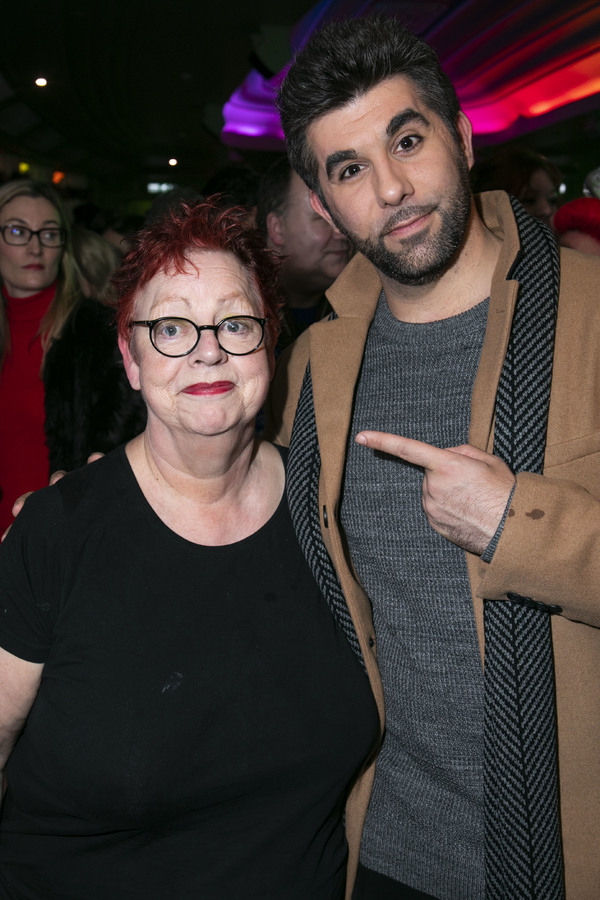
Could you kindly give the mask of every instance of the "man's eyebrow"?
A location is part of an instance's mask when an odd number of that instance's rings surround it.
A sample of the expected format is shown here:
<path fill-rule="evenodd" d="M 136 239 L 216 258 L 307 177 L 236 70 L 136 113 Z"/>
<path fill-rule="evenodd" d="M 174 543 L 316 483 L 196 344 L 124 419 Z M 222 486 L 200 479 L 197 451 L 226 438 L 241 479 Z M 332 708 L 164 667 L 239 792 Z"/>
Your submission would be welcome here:
<path fill-rule="evenodd" d="M 408 108 L 397 114 L 391 119 L 386 128 L 386 133 L 387 137 L 391 137 L 399 130 L 409 124 L 419 124 L 428 128 L 430 127 L 430 121 L 421 113 L 411 108 Z M 331 154 L 327 157 L 325 165 L 327 177 L 331 178 L 333 172 L 338 165 L 349 160 L 354 160 L 358 158 L 357 152 L 353 149 L 349 149 L 337 151 Z"/>
<path fill-rule="evenodd" d="M 326 160 L 326 173 L 328 178 L 330 178 L 334 170 L 339 164 L 348 160 L 352 160 L 357 159 L 358 155 L 356 151 L 352 149 L 348 149 L 335 152 L 328 156 Z"/>
<path fill-rule="evenodd" d="M 408 108 L 399 113 L 391 119 L 386 129 L 386 133 L 388 137 L 392 137 L 397 131 L 409 124 L 420 124 L 426 127 L 430 127 L 430 122 L 423 114 L 411 108 Z"/>

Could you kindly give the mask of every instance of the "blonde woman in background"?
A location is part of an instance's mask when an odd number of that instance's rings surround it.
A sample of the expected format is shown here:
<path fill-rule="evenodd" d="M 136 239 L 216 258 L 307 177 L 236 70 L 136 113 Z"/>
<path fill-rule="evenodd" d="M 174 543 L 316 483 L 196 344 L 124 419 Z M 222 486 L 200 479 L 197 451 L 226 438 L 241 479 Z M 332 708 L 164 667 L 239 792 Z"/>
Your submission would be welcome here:
<path fill-rule="evenodd" d="M 73 253 L 69 223 L 52 186 L 27 180 L 14 180 L 0 187 L 0 276 L 2 295 L 0 314 L 0 532 L 10 525 L 12 504 L 25 488 L 46 485 L 49 471 L 81 465 L 93 449 L 108 450 L 135 435 L 144 425 L 139 403 L 128 386 L 118 356 L 116 340 L 105 311 L 97 301 L 84 301 Z"/>

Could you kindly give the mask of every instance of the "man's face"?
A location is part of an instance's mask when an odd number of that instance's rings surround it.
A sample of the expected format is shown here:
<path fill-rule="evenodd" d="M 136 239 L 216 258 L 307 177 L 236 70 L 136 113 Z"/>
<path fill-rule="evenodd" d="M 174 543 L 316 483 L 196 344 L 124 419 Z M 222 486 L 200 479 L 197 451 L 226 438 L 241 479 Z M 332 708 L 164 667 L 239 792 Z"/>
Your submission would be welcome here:
<path fill-rule="evenodd" d="M 345 106 L 319 117 L 308 129 L 308 141 L 318 164 L 318 176 L 324 203 L 315 195 L 311 195 L 312 206 L 327 216 L 385 276 L 403 285 L 421 285 L 436 281 L 453 260 L 464 239 L 473 205 L 468 174 L 472 160 L 470 124 L 461 113 L 457 123 L 461 143 L 459 147 L 443 121 L 425 106 L 409 79 L 395 75 Z"/>
<path fill-rule="evenodd" d="M 270 241 L 284 257 L 282 276 L 285 282 L 300 283 L 307 293 L 320 293 L 327 289 L 342 271 L 350 257 L 350 245 L 346 237 L 312 208 L 309 189 L 296 173 L 292 173 L 285 211 L 281 214 L 270 213 L 267 221 Z"/>

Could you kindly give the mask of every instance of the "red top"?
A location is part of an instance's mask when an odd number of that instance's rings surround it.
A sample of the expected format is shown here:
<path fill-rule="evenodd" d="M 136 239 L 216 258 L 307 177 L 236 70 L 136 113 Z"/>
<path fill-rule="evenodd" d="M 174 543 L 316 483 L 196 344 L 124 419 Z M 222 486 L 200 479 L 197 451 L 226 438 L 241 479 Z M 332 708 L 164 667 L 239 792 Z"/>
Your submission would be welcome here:
<path fill-rule="evenodd" d="M 56 282 L 43 290 L 26 298 L 13 298 L 4 293 L 6 304 L 11 346 L 0 373 L 0 535 L 13 521 L 11 510 L 14 502 L 25 491 L 38 489 L 48 484 L 48 452 L 45 441 L 44 422 L 44 386 L 41 376 L 42 350 L 39 326 L 55 294 Z"/>

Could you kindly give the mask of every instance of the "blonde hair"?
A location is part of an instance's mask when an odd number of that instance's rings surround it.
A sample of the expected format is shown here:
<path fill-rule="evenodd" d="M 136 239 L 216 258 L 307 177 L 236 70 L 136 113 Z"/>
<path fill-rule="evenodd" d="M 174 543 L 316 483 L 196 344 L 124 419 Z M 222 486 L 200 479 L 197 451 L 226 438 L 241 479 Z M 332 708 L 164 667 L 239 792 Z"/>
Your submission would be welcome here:
<path fill-rule="evenodd" d="M 81 284 L 81 290 L 84 295 L 92 298 L 106 305 L 114 305 L 115 300 L 111 290 L 110 277 L 120 263 L 121 255 L 115 246 L 103 237 L 95 232 L 82 227 L 75 227 L 71 234 L 73 256 L 80 278 L 84 280 Z"/>
<path fill-rule="evenodd" d="M 66 233 L 66 239 L 60 264 L 56 291 L 53 299 L 39 326 L 44 357 L 52 341 L 59 337 L 68 318 L 80 299 L 76 267 L 72 253 L 70 224 L 57 194 L 49 184 L 24 179 L 11 181 L 0 187 L 0 210 L 11 201 L 21 196 L 36 198 L 43 198 L 49 201 L 58 213 L 60 226 Z M 5 304 L 3 301 L 0 305 L 0 364 L 10 347 L 10 336 Z"/>

